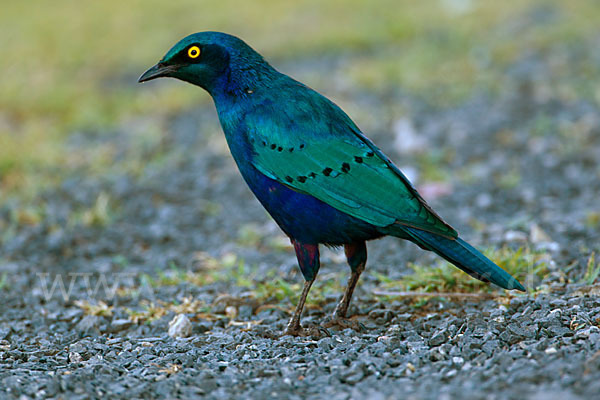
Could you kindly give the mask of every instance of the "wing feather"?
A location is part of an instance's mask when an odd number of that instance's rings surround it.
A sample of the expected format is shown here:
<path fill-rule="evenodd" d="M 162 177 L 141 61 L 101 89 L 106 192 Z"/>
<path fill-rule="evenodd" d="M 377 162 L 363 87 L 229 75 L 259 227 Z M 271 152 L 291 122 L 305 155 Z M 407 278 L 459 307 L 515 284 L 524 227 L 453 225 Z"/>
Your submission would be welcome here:
<path fill-rule="evenodd" d="M 344 112 L 324 97 L 313 91 L 309 97 L 299 96 L 295 101 L 294 111 L 291 116 L 279 110 L 275 113 L 255 112 L 247 114 L 249 119 L 256 115 L 278 115 L 279 119 L 259 118 L 246 122 L 247 131 L 253 154 L 252 164 L 263 174 L 297 191 L 311 195 L 348 214 L 382 228 L 403 225 L 421 229 L 451 238 L 457 237 L 457 232 L 440 218 L 427 204 L 397 167 L 367 138 L 363 135 Z M 306 115 L 308 110 L 318 110 L 317 114 Z M 306 102 L 319 104 L 307 105 Z"/>

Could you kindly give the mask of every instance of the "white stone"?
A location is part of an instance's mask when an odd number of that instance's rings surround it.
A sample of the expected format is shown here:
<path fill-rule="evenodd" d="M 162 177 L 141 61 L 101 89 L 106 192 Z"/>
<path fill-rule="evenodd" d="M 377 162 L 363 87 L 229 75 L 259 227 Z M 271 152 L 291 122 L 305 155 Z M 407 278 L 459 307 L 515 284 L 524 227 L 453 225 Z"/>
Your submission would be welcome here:
<path fill-rule="evenodd" d="M 189 337 L 192 332 L 192 325 L 188 317 L 184 314 L 178 314 L 169 322 L 169 326 L 168 335 L 174 338 L 180 338 Z"/>

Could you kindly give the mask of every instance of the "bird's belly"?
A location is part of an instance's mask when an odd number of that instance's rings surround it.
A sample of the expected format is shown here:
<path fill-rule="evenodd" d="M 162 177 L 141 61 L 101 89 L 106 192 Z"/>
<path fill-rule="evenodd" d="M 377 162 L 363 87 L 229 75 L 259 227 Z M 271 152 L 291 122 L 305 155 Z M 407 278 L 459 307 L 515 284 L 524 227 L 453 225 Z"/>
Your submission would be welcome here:
<path fill-rule="evenodd" d="M 252 167 L 242 173 L 248 185 L 258 199 L 284 232 L 292 238 L 305 243 L 320 243 L 330 245 L 341 245 L 360 240 L 369 240 L 383 236 L 378 228 L 364 221 L 358 219 L 340 211 L 312 196 L 298 192 L 264 175 Z"/>

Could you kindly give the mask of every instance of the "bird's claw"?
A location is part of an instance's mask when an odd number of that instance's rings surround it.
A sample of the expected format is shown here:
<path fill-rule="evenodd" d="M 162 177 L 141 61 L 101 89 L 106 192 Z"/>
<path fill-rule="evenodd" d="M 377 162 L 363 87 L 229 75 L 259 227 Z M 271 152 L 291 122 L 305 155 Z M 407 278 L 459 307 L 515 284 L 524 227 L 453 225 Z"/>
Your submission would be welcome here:
<path fill-rule="evenodd" d="M 327 330 L 322 327 L 318 326 L 313 326 L 306 328 L 299 326 L 288 326 L 283 333 L 282 336 L 310 337 L 314 337 L 319 338 L 327 336 L 331 336 Z"/>
<path fill-rule="evenodd" d="M 332 328 L 337 327 L 339 330 L 343 330 L 349 328 L 359 332 L 365 330 L 364 325 L 357 321 L 351 319 L 334 316 L 329 320 L 322 323 L 321 326 L 325 328 Z"/>

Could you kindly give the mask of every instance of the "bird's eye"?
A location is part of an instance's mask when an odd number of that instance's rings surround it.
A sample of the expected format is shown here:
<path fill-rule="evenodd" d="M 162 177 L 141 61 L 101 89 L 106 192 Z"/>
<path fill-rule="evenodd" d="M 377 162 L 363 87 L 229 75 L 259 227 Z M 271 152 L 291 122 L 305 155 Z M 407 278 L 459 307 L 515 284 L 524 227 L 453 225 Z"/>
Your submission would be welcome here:
<path fill-rule="evenodd" d="M 198 58 L 200 54 L 200 48 L 197 46 L 193 46 L 189 48 L 187 52 L 189 58 L 194 59 Z"/>

